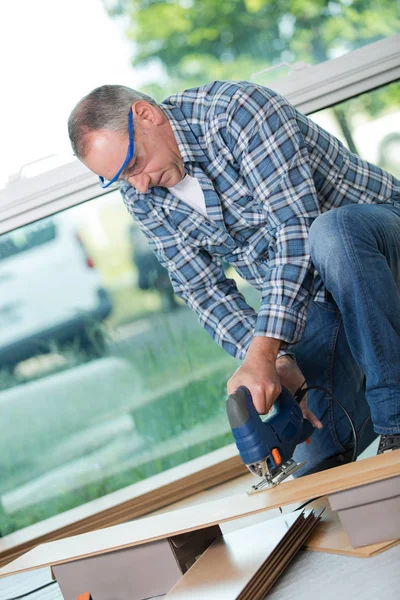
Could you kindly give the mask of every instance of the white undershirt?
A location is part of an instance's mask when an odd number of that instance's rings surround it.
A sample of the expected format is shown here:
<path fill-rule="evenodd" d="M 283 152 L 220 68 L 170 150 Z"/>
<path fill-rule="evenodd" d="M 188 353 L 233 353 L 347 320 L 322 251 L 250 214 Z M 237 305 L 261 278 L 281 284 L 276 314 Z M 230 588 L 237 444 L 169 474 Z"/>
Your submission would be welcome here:
<path fill-rule="evenodd" d="M 204 194 L 199 183 L 198 179 L 186 174 L 182 181 L 176 185 L 168 188 L 171 193 L 178 198 L 186 203 L 204 216 L 208 217 L 205 203 Z"/>

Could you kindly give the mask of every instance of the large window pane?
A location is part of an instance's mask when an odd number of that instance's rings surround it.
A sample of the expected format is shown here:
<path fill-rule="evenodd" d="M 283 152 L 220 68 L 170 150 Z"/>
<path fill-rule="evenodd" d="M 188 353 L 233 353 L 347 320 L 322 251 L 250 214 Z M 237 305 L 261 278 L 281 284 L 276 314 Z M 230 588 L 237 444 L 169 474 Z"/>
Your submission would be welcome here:
<path fill-rule="evenodd" d="M 162 269 L 123 205 L 118 191 L 106 196 L 4 235 L 0 237 L 0 396 L 2 433 L 0 440 L 0 531 L 3 535 L 135 482 L 232 442 L 225 410 L 226 383 L 237 362 L 224 353 L 198 325 L 196 317 L 174 296 L 166 271 Z"/>
<path fill-rule="evenodd" d="M 400 23 L 398 3 L 391 0 L 333 0 L 329 2 L 304 0 L 184 0 L 174 2 L 138 0 L 102 0 L 112 18 L 117 19 L 131 44 L 133 66 L 145 74 L 148 92 L 158 99 L 187 87 L 196 86 L 214 79 L 254 79 L 265 84 L 289 73 L 285 63 L 303 62 L 314 64 L 326 61 L 398 32 Z M 272 66 L 278 67 L 271 73 L 257 75 Z"/>

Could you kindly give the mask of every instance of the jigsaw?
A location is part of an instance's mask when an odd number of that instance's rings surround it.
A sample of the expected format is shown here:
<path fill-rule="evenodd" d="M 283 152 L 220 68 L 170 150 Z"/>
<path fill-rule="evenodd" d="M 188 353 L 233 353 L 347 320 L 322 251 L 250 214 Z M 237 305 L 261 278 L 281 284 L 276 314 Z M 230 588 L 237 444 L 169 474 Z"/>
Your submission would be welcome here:
<path fill-rule="evenodd" d="M 249 494 L 255 493 L 269 487 L 273 487 L 298 470 L 305 462 L 297 463 L 292 458 L 296 446 L 312 435 L 314 428 L 310 421 L 303 418 L 302 410 L 297 400 L 286 388 L 282 387 L 282 391 L 274 404 L 273 409 L 263 420 L 254 407 L 250 391 L 243 386 L 238 388 L 234 394 L 229 395 L 226 404 L 227 415 L 240 456 L 244 463 L 254 475 L 261 478 L 260 482 L 252 486 Z"/>

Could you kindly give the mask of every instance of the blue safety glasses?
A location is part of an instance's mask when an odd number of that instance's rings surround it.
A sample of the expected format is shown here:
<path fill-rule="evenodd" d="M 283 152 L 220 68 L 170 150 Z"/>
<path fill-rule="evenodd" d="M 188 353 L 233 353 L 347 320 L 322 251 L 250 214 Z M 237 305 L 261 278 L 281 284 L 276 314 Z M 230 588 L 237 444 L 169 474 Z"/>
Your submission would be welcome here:
<path fill-rule="evenodd" d="M 115 176 L 111 180 L 107 180 L 100 176 L 99 175 L 100 186 L 103 188 L 107 188 L 118 180 L 119 177 L 131 160 L 134 154 L 134 148 L 133 125 L 133 118 L 132 109 L 129 111 L 128 120 L 129 144 L 127 154 L 123 164 Z"/>

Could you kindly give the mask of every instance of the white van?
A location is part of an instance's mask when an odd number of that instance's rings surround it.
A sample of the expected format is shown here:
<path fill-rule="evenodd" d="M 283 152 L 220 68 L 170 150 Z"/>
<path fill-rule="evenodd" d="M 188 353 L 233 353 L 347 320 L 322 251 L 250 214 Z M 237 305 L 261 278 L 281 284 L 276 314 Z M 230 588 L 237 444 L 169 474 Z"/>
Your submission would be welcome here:
<path fill-rule="evenodd" d="M 101 277 L 80 238 L 76 226 L 62 213 L 54 217 L 50 217 L 0 236 L 0 368 L 9 367 L 37 354 L 45 353 L 72 341 L 76 343 L 80 350 L 100 356 L 104 348 L 104 340 L 98 325 L 112 312 L 110 298 L 102 283 Z"/>

